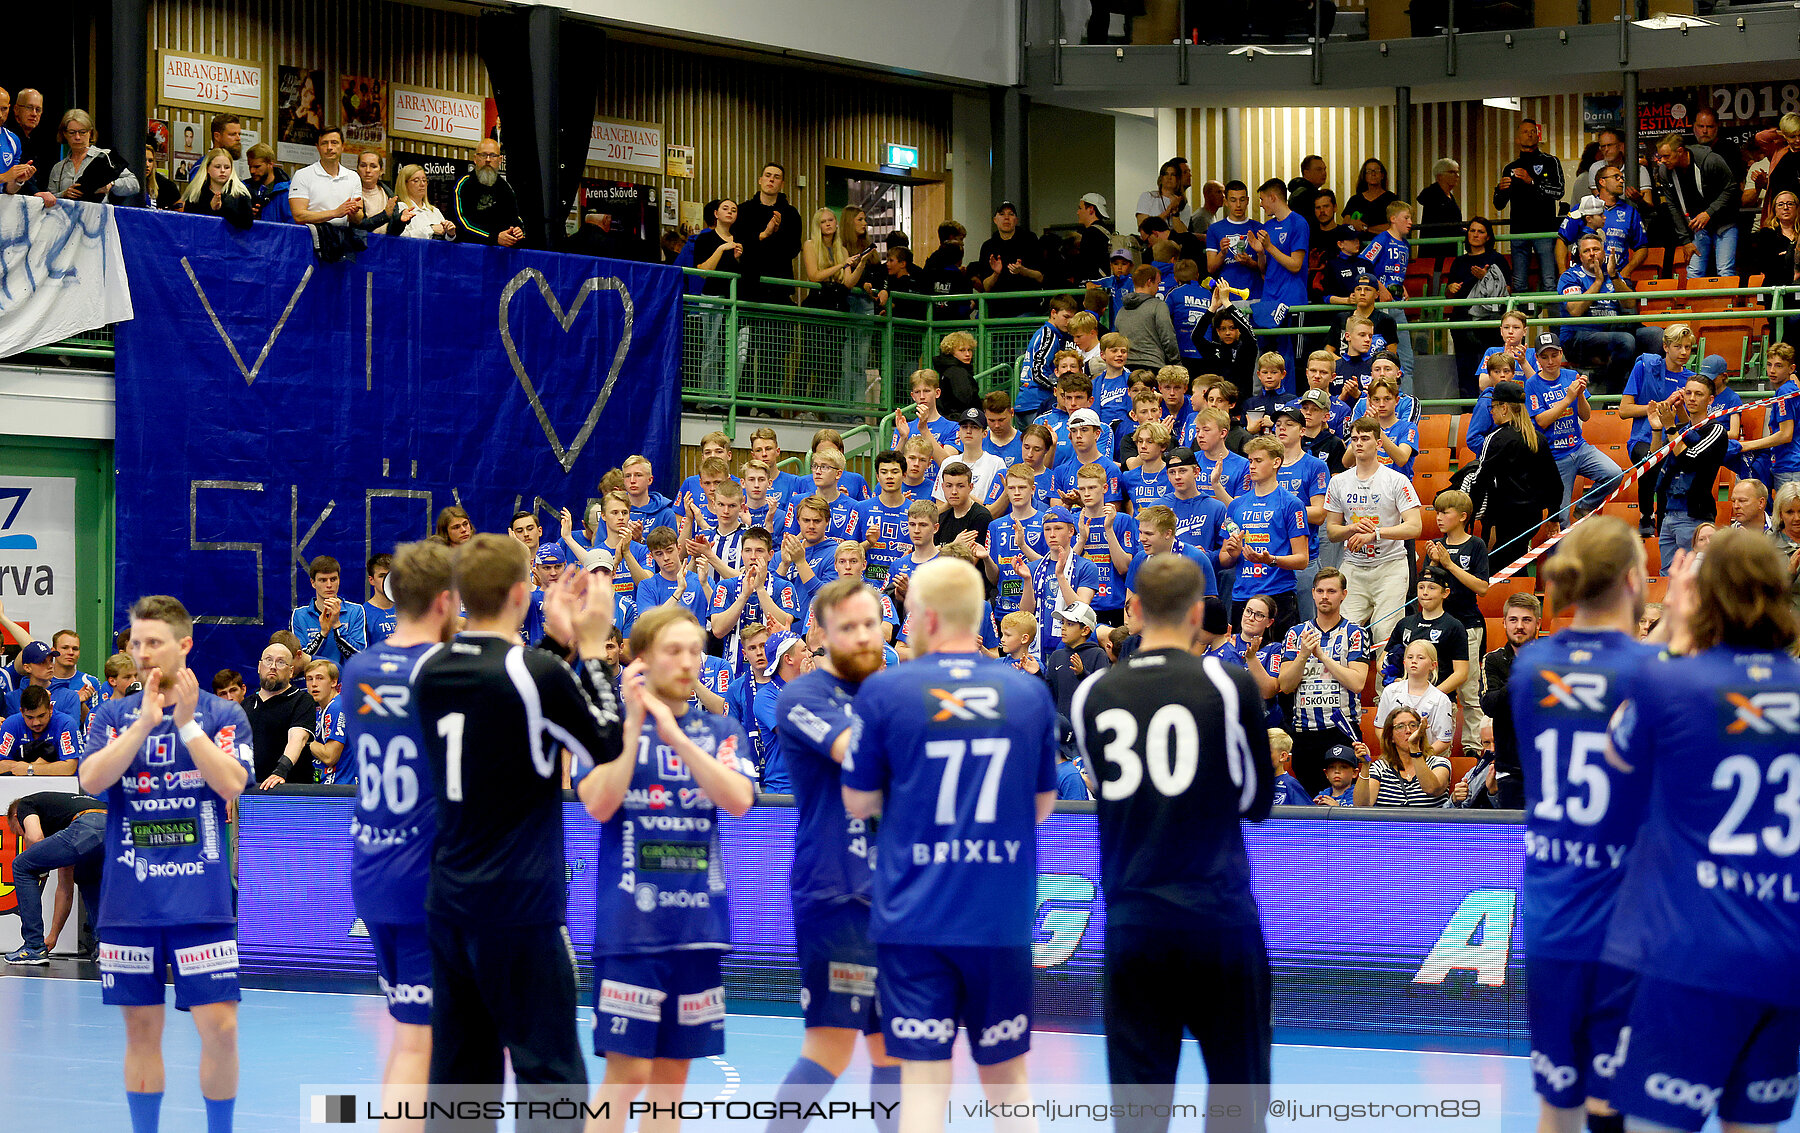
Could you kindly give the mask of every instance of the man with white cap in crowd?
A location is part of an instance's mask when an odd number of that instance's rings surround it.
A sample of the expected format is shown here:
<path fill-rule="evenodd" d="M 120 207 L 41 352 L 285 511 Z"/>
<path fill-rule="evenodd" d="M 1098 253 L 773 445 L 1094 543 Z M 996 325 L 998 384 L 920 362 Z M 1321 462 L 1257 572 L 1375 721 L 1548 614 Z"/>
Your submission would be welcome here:
<path fill-rule="evenodd" d="M 1076 206 L 1076 218 L 1081 230 L 1076 265 L 1075 279 L 1087 279 L 1096 278 L 1107 273 L 1112 239 L 1114 232 L 1110 209 L 1104 196 L 1090 192 L 1081 197 Z"/>
<path fill-rule="evenodd" d="M 1111 666 L 1104 649 L 1094 637 L 1097 620 L 1096 612 L 1088 603 L 1076 602 L 1064 606 L 1056 612 L 1061 624 L 1061 636 L 1064 644 L 1051 655 L 1046 668 L 1050 688 L 1060 714 L 1069 717 L 1074 692 L 1087 677 Z"/>

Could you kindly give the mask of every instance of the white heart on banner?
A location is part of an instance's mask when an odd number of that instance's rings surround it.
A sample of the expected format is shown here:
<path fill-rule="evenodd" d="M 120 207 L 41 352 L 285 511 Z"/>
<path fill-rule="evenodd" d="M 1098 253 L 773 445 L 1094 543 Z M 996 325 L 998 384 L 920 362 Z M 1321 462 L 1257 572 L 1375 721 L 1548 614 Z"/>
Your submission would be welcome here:
<path fill-rule="evenodd" d="M 615 277 L 593 277 L 584 281 L 566 312 L 541 273 L 533 268 L 524 268 L 509 281 L 499 297 L 498 322 L 501 338 L 514 373 L 526 394 L 546 438 L 565 473 L 571 470 L 582 449 L 590 438 L 622 368 L 634 333 L 634 303 L 625 282 Z M 546 411 L 539 393 L 519 356 L 510 325 L 510 305 L 514 295 L 528 282 L 534 282 L 549 309 L 565 332 L 569 330 L 589 295 L 598 290 L 617 291 L 623 307 L 623 330 L 606 378 L 580 429 L 570 444 L 564 447 Z"/>

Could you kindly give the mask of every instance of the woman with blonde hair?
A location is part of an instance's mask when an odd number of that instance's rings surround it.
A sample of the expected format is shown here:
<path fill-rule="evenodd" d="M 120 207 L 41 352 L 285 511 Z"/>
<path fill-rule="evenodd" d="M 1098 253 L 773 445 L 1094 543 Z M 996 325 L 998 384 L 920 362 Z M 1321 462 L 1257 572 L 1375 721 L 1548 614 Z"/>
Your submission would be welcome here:
<path fill-rule="evenodd" d="M 232 155 L 225 148 L 214 148 L 207 154 L 201 174 L 191 178 L 181 196 L 180 210 L 193 214 L 221 216 L 236 228 L 248 230 L 253 222 L 252 198 L 248 189 L 234 173 Z"/>
<path fill-rule="evenodd" d="M 96 134 L 93 118 L 84 110 L 76 108 L 63 113 L 58 133 L 68 150 L 68 156 L 52 166 L 45 183 L 49 193 L 62 199 L 104 201 L 109 197 L 128 199 L 140 192 L 140 185 L 132 171 L 107 150 L 94 145 Z M 82 185 L 83 177 L 98 161 L 111 177 L 105 183 Z"/>
<path fill-rule="evenodd" d="M 1427 754 L 1424 718 L 1413 708 L 1400 707 L 1393 710 L 1381 728 L 1379 742 L 1382 752 L 1372 759 L 1366 745 L 1359 742 L 1353 746 L 1362 762 L 1355 788 L 1355 805 L 1359 807 L 1443 807 L 1447 802 L 1451 763 L 1446 757 Z"/>
<path fill-rule="evenodd" d="M 396 196 L 394 204 L 401 224 L 398 234 L 404 237 L 451 240 L 455 238 L 455 227 L 428 198 L 429 178 L 421 165 L 408 163 L 400 168 L 396 176 Z"/>
<path fill-rule="evenodd" d="M 1532 535 L 1545 523 L 1545 512 L 1550 513 L 1549 531 L 1552 535 L 1559 529 L 1554 516 L 1562 499 L 1562 480 L 1549 444 L 1542 438 L 1526 406 L 1523 386 L 1515 381 L 1501 381 L 1492 388 L 1491 407 L 1495 427 L 1485 441 L 1475 479 L 1468 489 L 1482 523 L 1491 561 L 1496 569 L 1522 555 L 1529 547 Z"/>
<path fill-rule="evenodd" d="M 867 317 L 875 312 L 875 298 L 863 285 L 869 266 L 878 262 L 874 241 L 869 237 L 866 211 L 857 205 L 846 205 L 842 211 L 839 227 L 839 243 L 847 261 L 857 261 L 853 278 L 847 279 L 848 292 L 844 308 L 847 313 Z M 869 403 L 880 400 L 880 372 L 869 368 L 869 358 L 872 333 L 866 326 L 852 325 L 846 329 L 841 350 L 841 395 L 847 404 L 859 402 Z"/>

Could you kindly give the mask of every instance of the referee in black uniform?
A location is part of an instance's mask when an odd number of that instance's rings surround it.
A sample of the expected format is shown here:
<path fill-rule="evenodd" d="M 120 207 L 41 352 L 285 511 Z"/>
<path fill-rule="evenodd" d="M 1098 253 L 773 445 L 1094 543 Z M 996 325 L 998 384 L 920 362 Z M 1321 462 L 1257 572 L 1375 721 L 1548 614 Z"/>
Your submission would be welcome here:
<path fill-rule="evenodd" d="M 1272 1030 L 1269 965 L 1238 820 L 1260 821 L 1271 812 L 1273 776 L 1261 696 L 1246 669 L 1189 652 L 1203 621 L 1204 581 L 1198 566 L 1184 556 L 1164 555 L 1143 564 L 1132 599 L 1144 640 L 1128 660 L 1083 682 L 1071 703 L 1076 738 L 1095 783 L 1107 917 L 1104 1008 L 1108 1062 L 1115 1103 L 1166 1104 L 1171 1100 L 1184 1029 L 1198 1040 L 1206 1066 L 1212 1106 L 1236 1107 L 1236 1117 L 1208 1116 L 1206 1131 L 1263 1130 L 1270 1073 Z M 1140 1133 L 1168 1128 L 1165 1116 L 1119 1116 L 1118 1129 Z"/>
<path fill-rule="evenodd" d="M 587 591 L 588 573 L 574 571 L 545 598 L 550 631 L 572 636 L 581 658 L 574 671 L 556 654 L 519 645 L 519 633 L 531 600 L 527 550 L 512 537 L 482 533 L 456 549 L 452 579 L 466 613 L 467 628 L 422 661 L 416 683 L 422 731 L 437 801 L 437 832 L 426 903 L 433 972 L 431 1087 L 433 1100 L 451 1097 L 438 1087 L 483 1087 L 495 1101 L 504 1075 L 503 1053 L 510 1055 L 520 1101 L 585 1101 L 587 1076 L 577 1033 L 577 962 L 566 926 L 565 854 L 562 809 L 563 753 L 567 752 L 576 775 L 620 755 L 623 728 L 601 658 L 611 627 L 614 602 L 610 587 Z M 580 1129 L 581 1121 L 528 1121 L 522 1113 L 518 1129 Z M 494 1121 L 441 1123 L 433 1119 L 426 1129 L 494 1129 Z"/>

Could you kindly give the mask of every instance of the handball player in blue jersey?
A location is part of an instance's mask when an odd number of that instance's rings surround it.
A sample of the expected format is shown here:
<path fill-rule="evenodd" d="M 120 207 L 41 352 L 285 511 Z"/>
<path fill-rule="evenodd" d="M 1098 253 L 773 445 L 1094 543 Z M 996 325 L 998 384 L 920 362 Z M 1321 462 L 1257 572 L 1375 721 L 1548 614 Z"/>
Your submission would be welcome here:
<path fill-rule="evenodd" d="M 1601 959 L 1639 976 L 1627 1019 L 1629 1042 L 1614 1077 L 1612 1100 L 1631 1131 L 1698 1130 L 1716 1113 L 1726 1133 L 1771 1130 L 1791 1116 L 1800 1085 L 1800 880 L 1800 666 L 1789 654 L 1799 628 L 1789 598 L 1789 560 L 1760 532 L 1727 528 L 1716 534 L 1695 570 L 1689 555 L 1676 556 L 1664 619 L 1676 618 L 1674 643 L 1689 655 L 1645 664 L 1615 719 L 1612 738 L 1626 777 L 1648 779 L 1646 817 L 1628 858 Z"/>
<path fill-rule="evenodd" d="M 133 1133 L 156 1133 L 165 1081 L 162 1051 L 165 970 L 172 969 L 177 1009 L 191 1012 L 201 1041 L 199 1074 L 209 1133 L 230 1131 L 238 1082 L 237 1009 L 239 994 L 236 920 L 226 809 L 244 791 L 253 762 L 248 719 L 239 706 L 202 691 L 186 660 L 193 646 L 191 618 L 178 599 L 148 595 L 131 607 L 130 648 L 145 690 L 96 707 L 78 772 L 81 791 L 107 801 L 107 842 L 96 932 L 103 1002 L 122 1006 L 126 1024 L 125 1083 Z"/>
<path fill-rule="evenodd" d="M 1132 600 L 1133 622 L 1142 626 L 1142 644 L 1126 661 L 1088 679 L 1077 690 L 1070 710 L 1077 743 L 1097 787 L 1102 879 L 1108 908 L 1104 1010 L 1108 1066 L 1116 1105 L 1132 1102 L 1166 1105 L 1172 1098 L 1184 1032 L 1197 1039 L 1211 1085 L 1246 1090 L 1233 1130 L 1263 1130 L 1271 1068 L 1271 975 L 1239 820 L 1262 821 L 1271 811 L 1275 779 L 1259 690 L 1245 669 L 1190 652 L 1203 627 L 1207 599 L 1201 569 L 1188 558 L 1162 554 L 1143 564 Z M 1161 1115 L 1119 1116 L 1120 1131 L 1151 1133 L 1168 1128 L 1167 1109 Z M 1209 1118 L 1209 1131 L 1228 1127 Z M 1215 1090 L 1208 1102 L 1226 1104 Z"/>
<path fill-rule="evenodd" d="M 1574 528 L 1540 570 L 1558 608 L 1574 607 L 1574 622 L 1550 638 L 1533 642 L 1518 651 L 1508 688 L 1526 785 L 1526 843 L 1522 903 L 1533 1077 L 1543 1107 L 1539 1128 L 1574 1133 L 1585 1119 L 1596 1133 L 1623 1128 L 1611 1096 L 1625 1016 L 1636 980 L 1634 973 L 1600 961 L 1606 927 L 1617 902 L 1625 858 L 1644 819 L 1646 776 L 1618 775 L 1605 761 L 1607 724 L 1640 672 L 1661 650 L 1636 640 L 1647 589 L 1644 548 L 1635 531 L 1614 517 L 1594 516 Z"/>
<path fill-rule="evenodd" d="M 826 585 L 814 599 L 813 619 L 823 631 L 827 653 L 815 670 L 795 678 L 780 692 L 775 715 L 799 819 L 791 881 L 795 934 L 801 954 L 801 1006 L 807 1023 L 801 1052 L 782 1084 L 776 1100 L 804 1108 L 823 1099 L 852 1058 L 858 1033 L 864 1035 L 872 1065 L 871 1096 L 877 1127 L 887 1133 L 898 1127 L 899 1062 L 886 1054 L 876 996 L 878 964 L 868 929 L 874 857 L 870 824 L 844 810 L 840 767 L 848 751 L 852 727 L 851 704 L 862 681 L 883 668 L 884 620 L 882 595 L 858 577 L 844 577 Z M 767 1133 L 796 1133 L 807 1125 L 807 1117 L 772 1120 Z"/>
<path fill-rule="evenodd" d="M 717 812 L 741 816 L 755 803 L 745 733 L 735 718 L 698 711 L 688 703 L 699 676 L 707 636 L 697 620 L 682 607 L 663 605 L 641 614 L 630 637 L 633 660 L 622 675 L 624 757 L 584 774 L 576 788 L 589 815 L 602 824 L 595 956 L 595 1053 L 606 1058 L 605 1078 L 595 1093 L 595 1104 L 609 1103 L 608 1115 L 589 1122 L 590 1133 L 623 1131 L 629 1103 L 643 1090 L 659 1106 L 680 1102 L 691 1059 L 723 1054 L 726 1011 L 720 961 L 731 940 Z"/>
<path fill-rule="evenodd" d="M 887 1052 L 900 1060 L 908 1097 L 902 1104 L 902 1123 L 911 1132 L 942 1127 L 953 1075 L 950 1060 L 959 1024 L 965 1027 L 985 1091 L 993 1102 L 1028 1103 L 1025 1056 L 1030 1046 L 1036 889 L 1036 826 L 1055 809 L 1059 730 L 1056 709 L 1042 680 L 979 653 L 982 583 L 972 564 L 944 558 L 916 570 L 906 598 L 916 659 L 867 678 L 853 701 L 852 739 L 842 766 L 844 804 L 851 818 L 880 816 L 870 933 L 877 946 L 878 992 Z"/>
<path fill-rule="evenodd" d="M 397 548 L 385 569 L 396 621 L 390 635 L 352 658 L 342 671 L 343 697 L 352 705 L 345 727 L 346 758 L 354 761 L 359 792 L 351 827 L 353 843 L 351 886 L 356 912 L 368 930 L 380 986 L 394 1021 L 394 1039 L 383 1076 L 383 1111 L 393 1102 L 422 1103 L 430 1069 L 431 955 L 426 929 L 425 898 L 436 825 L 434 799 L 415 705 L 414 678 L 421 661 L 435 647 L 450 639 L 460 606 L 451 588 L 451 556 L 448 548 L 426 540 Z"/>

